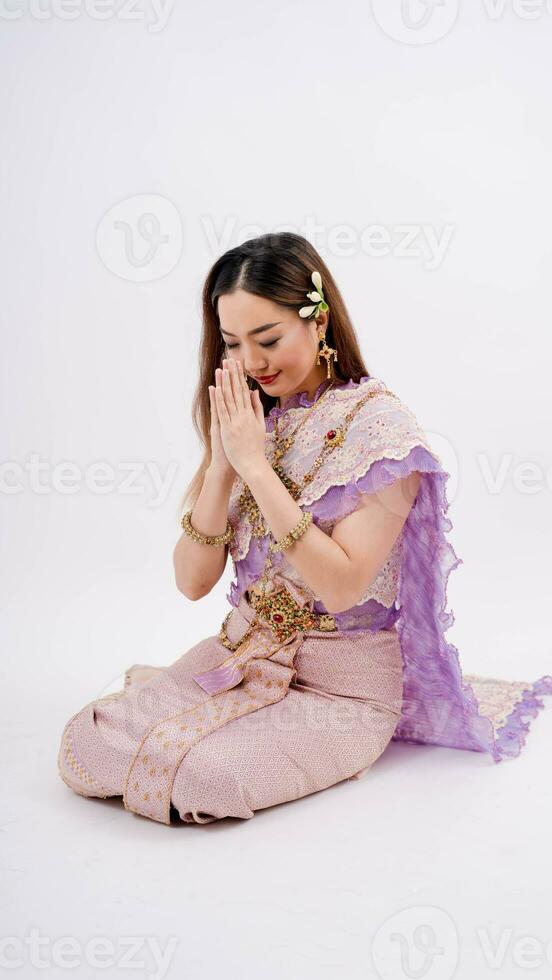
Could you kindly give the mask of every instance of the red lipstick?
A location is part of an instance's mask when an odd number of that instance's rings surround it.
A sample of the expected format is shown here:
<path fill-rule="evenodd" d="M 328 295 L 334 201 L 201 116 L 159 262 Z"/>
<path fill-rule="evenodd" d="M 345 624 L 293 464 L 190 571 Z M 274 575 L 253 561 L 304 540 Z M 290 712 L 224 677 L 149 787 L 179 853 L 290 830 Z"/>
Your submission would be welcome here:
<path fill-rule="evenodd" d="M 279 370 L 276 374 L 264 377 L 256 377 L 256 379 L 264 385 L 264 384 L 268 384 L 272 383 L 279 374 Z"/>

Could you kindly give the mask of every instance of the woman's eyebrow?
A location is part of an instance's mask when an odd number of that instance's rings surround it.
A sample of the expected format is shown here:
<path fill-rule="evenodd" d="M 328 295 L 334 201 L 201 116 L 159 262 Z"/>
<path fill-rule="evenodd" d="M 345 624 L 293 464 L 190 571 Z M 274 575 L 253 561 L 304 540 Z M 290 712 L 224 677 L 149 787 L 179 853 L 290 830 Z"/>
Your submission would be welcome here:
<path fill-rule="evenodd" d="M 247 333 L 247 335 L 256 334 L 264 331 L 273 327 L 274 326 L 278 325 L 283 321 L 278 321 L 278 322 L 266 324 L 253 329 Z M 237 336 L 233 334 L 220 328 L 222 333 L 230 336 L 234 337 Z"/>

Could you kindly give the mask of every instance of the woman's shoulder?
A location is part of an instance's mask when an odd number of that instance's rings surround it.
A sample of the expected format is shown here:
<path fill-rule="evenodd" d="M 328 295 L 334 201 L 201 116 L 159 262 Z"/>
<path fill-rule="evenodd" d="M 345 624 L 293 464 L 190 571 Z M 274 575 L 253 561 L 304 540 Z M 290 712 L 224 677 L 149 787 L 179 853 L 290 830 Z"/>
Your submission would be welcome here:
<path fill-rule="evenodd" d="M 383 460 L 404 460 L 416 446 L 432 452 L 426 433 L 413 412 L 380 377 L 371 377 L 330 392 L 318 411 L 314 411 L 310 423 L 297 431 L 292 449 L 287 456 L 286 470 L 293 481 L 304 486 L 300 501 L 306 505 L 320 498 L 330 487 L 351 484 L 364 477 L 373 465 Z"/>
<path fill-rule="evenodd" d="M 291 424 L 294 420 L 290 417 L 290 429 L 295 432 L 293 448 L 289 458 L 302 457 L 323 441 L 328 451 L 333 446 L 342 448 L 341 456 L 345 448 L 365 451 L 377 445 L 388 445 L 391 439 L 400 432 L 424 439 L 424 432 L 412 410 L 382 378 L 374 376 L 366 376 L 357 381 L 351 381 L 327 390 L 312 408 L 310 415 L 302 425 L 301 417 L 304 413 L 304 409 L 297 414 L 298 425 Z M 275 435 L 271 432 L 267 434 L 269 441 Z"/>
<path fill-rule="evenodd" d="M 331 404 L 332 400 L 338 407 L 342 406 L 348 411 L 355 405 L 355 412 L 363 411 L 365 415 L 375 411 L 381 411 L 383 407 L 410 412 L 409 408 L 401 399 L 395 389 L 388 384 L 384 379 L 376 376 L 364 376 L 358 382 L 350 381 L 338 387 L 328 397 Z"/>

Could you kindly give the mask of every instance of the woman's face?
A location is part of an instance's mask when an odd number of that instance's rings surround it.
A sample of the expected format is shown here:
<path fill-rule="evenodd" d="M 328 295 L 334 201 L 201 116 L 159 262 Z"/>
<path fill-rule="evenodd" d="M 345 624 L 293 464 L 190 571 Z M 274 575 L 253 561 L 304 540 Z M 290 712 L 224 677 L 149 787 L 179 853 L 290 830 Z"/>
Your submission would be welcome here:
<path fill-rule="evenodd" d="M 319 336 L 327 328 L 328 312 L 321 314 L 317 322 L 312 319 L 303 319 L 294 311 L 239 288 L 233 293 L 220 296 L 218 300 L 218 310 L 222 336 L 226 344 L 229 358 L 241 361 L 245 374 L 255 379 L 260 387 L 273 397 L 286 398 L 296 392 L 307 390 L 311 396 L 319 385 L 327 376 L 327 369 L 324 360 L 317 366 L 316 357 L 319 347 Z M 276 374 L 274 381 L 261 380 Z"/>

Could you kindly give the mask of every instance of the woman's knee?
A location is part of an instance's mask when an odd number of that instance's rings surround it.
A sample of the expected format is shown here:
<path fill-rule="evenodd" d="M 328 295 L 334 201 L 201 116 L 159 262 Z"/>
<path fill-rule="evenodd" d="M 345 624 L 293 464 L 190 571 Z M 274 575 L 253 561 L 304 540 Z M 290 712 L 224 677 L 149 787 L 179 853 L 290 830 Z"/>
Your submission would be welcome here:
<path fill-rule="evenodd" d="M 59 774 L 65 784 L 78 794 L 84 796 L 106 798 L 109 794 L 101 781 L 97 779 L 88 766 L 83 763 L 80 750 L 77 746 L 79 728 L 83 709 L 75 715 L 71 717 L 64 727 L 59 748 L 57 761 Z"/>
<path fill-rule="evenodd" d="M 183 821 L 208 822 L 228 816 L 248 819 L 254 816 L 254 811 L 251 807 L 238 769 L 226 755 L 219 740 L 210 740 L 208 735 L 191 747 L 182 760 L 174 778 L 171 796 L 173 806 L 177 809 Z"/>
<path fill-rule="evenodd" d="M 86 705 L 68 720 L 63 730 L 58 755 L 58 769 L 63 782 L 80 795 L 104 798 L 123 795 L 125 781 L 132 758 L 132 747 L 125 738 L 124 730 L 114 716 L 116 706 L 107 705 L 107 698 Z M 97 713 L 101 715 L 101 724 L 98 723 Z"/>

